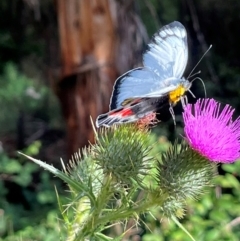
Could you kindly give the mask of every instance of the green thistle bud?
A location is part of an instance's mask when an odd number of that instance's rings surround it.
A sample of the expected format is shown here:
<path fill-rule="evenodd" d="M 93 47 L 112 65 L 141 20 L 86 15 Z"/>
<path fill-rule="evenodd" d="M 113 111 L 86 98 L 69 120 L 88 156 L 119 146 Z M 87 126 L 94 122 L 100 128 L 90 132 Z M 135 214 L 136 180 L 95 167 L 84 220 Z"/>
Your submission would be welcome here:
<path fill-rule="evenodd" d="M 165 216 L 171 218 L 169 217 L 176 216 L 178 218 L 183 218 L 183 217 L 185 213 L 185 200 L 181 200 L 173 199 L 168 198 L 162 205 L 161 208 L 162 211 Z"/>
<path fill-rule="evenodd" d="M 161 192 L 166 198 L 163 204 L 162 209 L 165 215 L 169 217 L 173 216 L 182 217 L 184 212 L 183 207 L 187 198 L 197 198 L 203 191 L 205 187 L 210 185 L 210 181 L 213 177 L 215 173 L 215 165 L 211 163 L 205 158 L 196 152 L 184 142 L 178 145 L 177 142 L 169 148 L 168 152 L 162 155 L 162 162 L 159 161 L 157 167 L 157 173 L 156 178 Z"/>
<path fill-rule="evenodd" d="M 99 193 L 101 189 L 101 184 L 103 181 L 104 177 L 102 171 L 99 167 L 91 158 L 91 150 L 90 148 L 86 148 L 82 150 L 82 154 L 80 151 L 75 153 L 74 154 L 69 162 L 68 169 L 67 167 L 67 172 L 72 179 L 78 182 L 88 189 L 87 191 L 91 192 L 95 195 L 93 196 L 98 196 Z"/>
<path fill-rule="evenodd" d="M 136 181 L 141 181 L 143 176 L 145 176 L 150 166 L 151 157 L 149 157 L 149 153 L 151 149 L 150 144 L 151 139 L 148 132 L 144 130 L 139 130 L 136 126 L 132 125 L 123 125 L 116 128 L 107 129 L 103 129 L 103 132 L 97 138 L 97 143 L 96 147 L 94 151 L 96 155 L 95 156 L 96 163 L 102 168 L 104 174 L 107 175 L 112 176 L 115 181 L 119 183 L 126 184 L 130 184 L 132 178 Z"/>

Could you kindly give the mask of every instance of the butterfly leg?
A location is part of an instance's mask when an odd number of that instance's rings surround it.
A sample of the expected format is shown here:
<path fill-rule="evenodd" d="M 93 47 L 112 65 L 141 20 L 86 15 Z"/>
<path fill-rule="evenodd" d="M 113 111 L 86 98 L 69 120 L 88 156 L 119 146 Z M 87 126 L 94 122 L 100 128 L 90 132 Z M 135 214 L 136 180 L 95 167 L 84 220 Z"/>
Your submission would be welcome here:
<path fill-rule="evenodd" d="M 180 97 L 183 108 L 184 109 L 188 103 L 188 99 L 186 95 Z"/>
<path fill-rule="evenodd" d="M 170 105 L 169 110 L 172 116 L 175 127 L 176 126 L 176 122 L 175 115 L 172 105 Z"/>

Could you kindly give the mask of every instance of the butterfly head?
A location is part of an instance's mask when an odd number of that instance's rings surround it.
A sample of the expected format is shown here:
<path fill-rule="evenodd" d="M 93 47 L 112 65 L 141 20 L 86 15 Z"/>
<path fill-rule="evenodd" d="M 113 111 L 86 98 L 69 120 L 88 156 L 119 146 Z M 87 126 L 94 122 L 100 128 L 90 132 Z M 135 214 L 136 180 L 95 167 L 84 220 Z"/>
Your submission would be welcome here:
<path fill-rule="evenodd" d="M 185 96 L 185 92 L 190 90 L 190 88 L 192 84 L 192 83 L 187 80 L 183 78 L 182 78 L 177 87 L 177 88 L 169 93 L 169 98 L 170 104 L 174 105 L 181 100 L 182 97 Z"/>

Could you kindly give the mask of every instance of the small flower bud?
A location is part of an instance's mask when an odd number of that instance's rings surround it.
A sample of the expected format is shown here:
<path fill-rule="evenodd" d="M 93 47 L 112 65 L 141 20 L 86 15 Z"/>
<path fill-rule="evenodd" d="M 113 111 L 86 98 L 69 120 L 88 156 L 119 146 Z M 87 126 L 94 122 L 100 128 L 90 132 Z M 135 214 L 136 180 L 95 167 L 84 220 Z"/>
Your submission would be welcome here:
<path fill-rule="evenodd" d="M 156 179 L 157 179 L 160 191 L 166 198 L 162 207 L 163 211 L 166 216 L 182 216 L 184 212 L 183 208 L 181 211 L 179 208 L 184 206 L 187 198 L 197 198 L 203 191 L 206 186 L 209 186 L 210 182 L 214 175 L 215 171 L 214 164 L 210 162 L 204 157 L 200 155 L 196 152 L 189 146 L 183 142 L 180 144 L 175 143 L 175 144 L 169 148 L 168 152 L 162 155 L 162 160 L 158 162 Z"/>
<path fill-rule="evenodd" d="M 151 148 L 149 142 L 150 138 L 148 132 L 139 130 L 136 126 L 132 125 L 123 125 L 113 128 L 109 129 L 104 129 L 97 141 L 95 152 L 96 154 L 95 159 L 97 163 L 103 170 L 104 174 L 113 176 L 116 181 L 125 184 L 131 183 L 131 179 L 134 179 L 136 181 L 140 181 L 143 174 L 144 176 L 149 168 L 150 161 L 151 159 L 148 155 Z"/>

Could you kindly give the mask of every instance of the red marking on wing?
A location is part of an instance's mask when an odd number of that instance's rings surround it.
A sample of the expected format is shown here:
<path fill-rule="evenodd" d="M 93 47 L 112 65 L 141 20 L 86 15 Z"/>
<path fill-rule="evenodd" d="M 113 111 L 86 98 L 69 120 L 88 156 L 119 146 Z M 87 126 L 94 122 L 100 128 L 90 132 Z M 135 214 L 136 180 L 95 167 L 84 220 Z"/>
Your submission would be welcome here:
<path fill-rule="evenodd" d="M 133 114 L 134 114 L 132 110 L 130 109 L 123 109 L 121 112 L 122 117 L 129 116 Z"/>
<path fill-rule="evenodd" d="M 110 116 L 119 115 L 122 117 L 130 116 L 135 113 L 129 108 L 123 109 L 125 108 L 119 110 L 115 110 L 109 113 Z"/>

